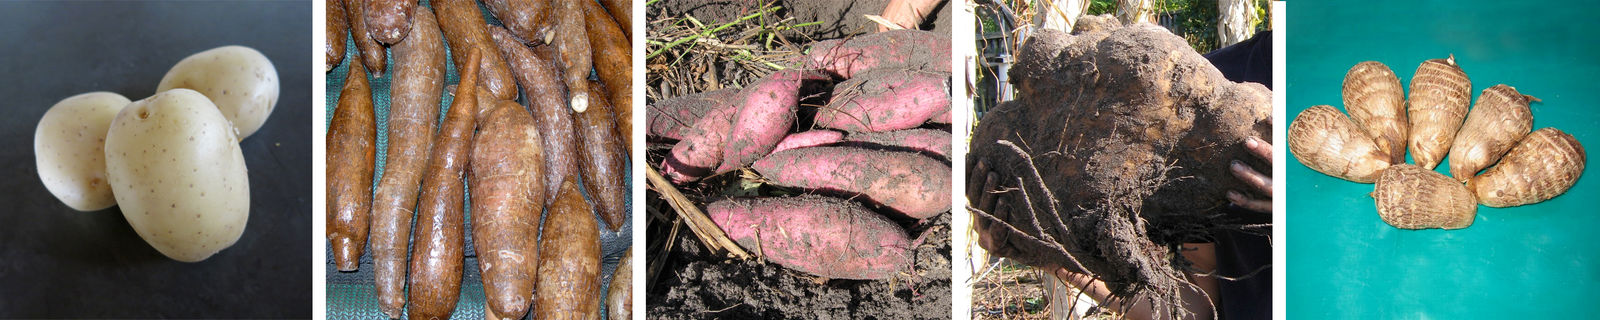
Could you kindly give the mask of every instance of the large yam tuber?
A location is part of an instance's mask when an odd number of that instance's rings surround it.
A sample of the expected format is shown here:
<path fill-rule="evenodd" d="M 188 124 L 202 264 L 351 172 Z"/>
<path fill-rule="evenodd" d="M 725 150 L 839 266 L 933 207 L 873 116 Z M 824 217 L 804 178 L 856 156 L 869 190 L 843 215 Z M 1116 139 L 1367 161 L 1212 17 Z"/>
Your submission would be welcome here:
<path fill-rule="evenodd" d="M 716 90 L 692 94 L 661 100 L 647 106 L 647 135 L 673 140 L 684 140 L 686 135 L 681 132 L 713 110 L 734 105 L 734 101 L 739 97 L 739 90 L 735 88 L 726 88 Z"/>
<path fill-rule="evenodd" d="M 1434 169 L 1447 153 L 1467 114 L 1471 97 L 1470 93 L 1471 85 L 1470 79 L 1455 62 L 1454 55 L 1444 59 L 1431 59 L 1422 63 L 1411 80 L 1410 95 L 1408 100 L 1409 136 L 1409 150 L 1414 163 L 1428 170 Z"/>
<path fill-rule="evenodd" d="M 1389 67 L 1376 61 L 1366 61 L 1357 64 L 1348 71 L 1343 84 L 1343 101 L 1352 121 L 1360 128 L 1373 138 L 1379 149 L 1385 152 L 1391 164 L 1404 163 L 1404 159 L 1409 123 L 1407 119 L 1403 89 L 1397 77 Z"/>
<path fill-rule="evenodd" d="M 1395 227 L 1405 229 L 1429 229 L 1433 228 L 1454 229 L 1466 228 L 1472 224 L 1476 213 L 1476 202 L 1471 191 L 1458 182 L 1439 173 L 1410 164 L 1399 164 L 1386 168 L 1375 184 L 1375 188 L 1371 195 L 1375 201 L 1379 214 L 1383 221 Z"/>
<path fill-rule="evenodd" d="M 631 47 L 628 39 L 613 20 L 596 1 L 578 1 L 584 5 L 584 12 L 589 22 L 585 24 L 590 46 L 593 50 L 592 57 L 595 72 L 603 85 L 604 91 L 596 91 L 609 102 L 616 130 L 622 139 L 624 149 L 630 149 L 632 145 L 632 117 L 631 113 L 632 99 L 632 62 Z"/>
<path fill-rule="evenodd" d="M 345 53 L 349 24 L 346 19 L 346 13 L 343 0 L 330 0 L 325 3 L 325 72 L 331 71 L 338 66 L 345 57 Z"/>
<path fill-rule="evenodd" d="M 1331 106 L 1319 105 L 1304 110 L 1292 121 L 1287 133 L 1290 151 L 1299 162 L 1314 170 L 1330 176 L 1361 183 L 1374 183 L 1382 171 L 1390 166 L 1388 155 L 1377 147 L 1372 138 L 1362 131 L 1344 114 Z"/>
<path fill-rule="evenodd" d="M 541 254 L 533 315 L 533 319 L 598 319 L 600 302 L 600 245 L 598 224 L 588 203 L 582 196 L 573 179 L 565 180 L 548 210 L 540 241 Z"/>
<path fill-rule="evenodd" d="M 881 132 L 914 128 L 933 119 L 938 114 L 950 112 L 950 75 L 945 73 L 904 70 L 872 70 L 835 85 L 832 100 L 818 111 L 815 121 L 818 126 L 840 129 L 853 132 Z"/>
<path fill-rule="evenodd" d="M 541 213 L 545 202 L 542 140 L 533 118 L 521 105 L 505 100 L 478 101 L 487 104 L 492 108 L 478 116 L 479 127 L 471 147 L 469 178 L 471 187 L 472 238 L 479 265 L 488 306 L 485 312 L 506 319 L 520 319 L 527 313 L 531 303 L 539 257 L 537 238 Z"/>
<path fill-rule="evenodd" d="M 334 1 L 345 1 L 345 9 L 346 19 L 350 25 L 351 36 L 355 45 L 359 52 L 360 61 L 374 78 L 381 78 L 385 74 L 387 61 L 386 52 L 384 46 L 372 37 L 364 14 L 369 2 L 375 0 L 330 0 Z"/>
<path fill-rule="evenodd" d="M 765 259 L 795 270 L 833 279 L 887 279 L 909 267 L 911 243 L 904 231 L 884 217 L 846 200 L 829 197 L 804 195 L 795 197 L 731 199 L 714 202 L 707 206 L 706 213 L 728 236 L 742 247 Z"/>
<path fill-rule="evenodd" d="M 579 171 L 578 136 L 571 109 L 566 106 L 566 88 L 553 64 L 551 56 L 541 55 L 516 41 L 510 32 L 502 28 L 491 28 L 490 33 L 496 45 L 505 56 L 518 82 L 526 93 L 528 107 L 535 117 L 543 142 L 543 149 L 546 154 L 544 185 L 547 196 L 546 206 L 552 201 L 562 182 L 569 177 L 576 177 Z M 550 46 L 540 46 L 545 50 Z"/>
<path fill-rule="evenodd" d="M 458 70 L 464 69 L 465 53 L 473 49 L 481 50 L 484 57 L 479 67 L 482 86 L 499 99 L 507 100 L 516 99 L 517 87 L 506 62 L 490 37 L 488 27 L 476 2 L 471 0 L 433 0 L 431 4 L 435 15 L 452 52 L 452 58 Z"/>
<path fill-rule="evenodd" d="M 615 231 L 620 227 L 627 215 L 627 198 L 629 194 L 626 181 L 627 149 L 621 144 L 624 140 L 618 136 L 612 117 L 611 106 L 604 100 L 598 99 L 590 102 L 590 112 L 576 113 L 575 118 L 580 139 L 578 148 L 581 152 L 582 160 L 578 163 L 583 179 L 583 185 L 590 198 L 594 200 L 597 211 L 609 230 Z M 589 88 L 591 94 L 601 95 L 603 85 L 598 83 L 590 83 Z"/>
<path fill-rule="evenodd" d="M 951 73 L 951 40 L 950 35 L 918 30 L 896 30 L 843 39 L 821 41 L 812 45 L 812 49 L 805 58 L 804 65 L 808 68 L 821 69 L 837 77 L 848 79 L 863 71 L 873 69 L 903 69 L 933 71 L 947 74 Z"/>
<path fill-rule="evenodd" d="M 459 300 L 464 261 L 464 222 L 463 202 L 465 194 L 463 179 L 472 143 L 475 125 L 477 78 L 478 64 L 482 57 L 480 50 L 465 51 L 468 59 L 461 72 L 461 80 L 434 144 L 435 148 L 429 160 L 426 175 L 422 182 L 417 215 L 416 229 L 409 269 L 408 286 L 409 300 L 407 312 L 410 319 L 448 319 Z"/>
<path fill-rule="evenodd" d="M 1515 88 L 1502 84 L 1485 89 L 1480 95 L 1475 105 L 1468 114 L 1450 149 L 1449 162 L 1450 173 L 1456 180 L 1464 182 L 1476 175 L 1483 169 L 1497 162 L 1518 141 L 1528 134 L 1532 127 L 1532 115 L 1528 104 L 1539 99 L 1518 92 Z"/>
<path fill-rule="evenodd" d="M 932 158 L 915 153 L 882 151 L 845 147 L 815 147 L 784 151 L 772 154 L 755 162 L 752 167 L 775 185 L 802 188 L 854 198 L 916 219 L 929 218 L 951 209 L 951 196 L 950 167 Z"/>
<path fill-rule="evenodd" d="M 412 29 L 407 40 L 392 47 L 396 66 L 392 78 L 387 137 L 388 141 L 384 172 L 374 193 L 370 242 L 374 264 L 375 290 L 381 311 L 390 318 L 400 318 L 406 301 L 405 284 L 408 248 L 422 173 L 428 158 L 433 152 L 433 142 L 445 78 L 446 57 L 443 39 L 433 15 L 426 10 L 418 10 L 413 17 Z"/>
<path fill-rule="evenodd" d="M 1477 197 L 1478 202 L 1491 207 L 1509 207 L 1536 203 L 1551 199 L 1564 193 L 1573 186 L 1582 174 L 1586 164 L 1586 154 L 1581 144 L 1571 135 L 1554 128 L 1542 128 L 1527 135 L 1492 167 L 1467 182 L 1467 188 L 1472 190 Z"/>
<path fill-rule="evenodd" d="M 327 236 L 332 247 L 337 268 L 341 271 L 356 271 L 368 239 L 370 222 L 373 178 L 376 150 L 376 123 L 370 89 L 365 69 L 358 63 L 352 63 L 349 68 L 326 139 L 327 152 L 326 165 L 327 194 L 326 203 L 331 209 L 327 217 Z"/>

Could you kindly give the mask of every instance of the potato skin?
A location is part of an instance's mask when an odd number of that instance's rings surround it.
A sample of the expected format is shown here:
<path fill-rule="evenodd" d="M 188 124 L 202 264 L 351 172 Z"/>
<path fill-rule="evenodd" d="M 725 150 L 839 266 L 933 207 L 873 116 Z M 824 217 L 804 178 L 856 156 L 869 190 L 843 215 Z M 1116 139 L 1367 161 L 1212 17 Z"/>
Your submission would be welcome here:
<path fill-rule="evenodd" d="M 917 219 L 928 218 L 951 210 L 950 166 L 929 157 L 914 153 L 882 151 L 845 147 L 815 147 L 784 151 L 772 154 L 755 162 L 752 167 L 773 184 L 836 193 L 871 204 L 883 206 L 892 211 Z"/>
<path fill-rule="evenodd" d="M 1585 169 L 1586 155 L 1584 148 L 1573 136 L 1555 128 L 1542 128 L 1527 135 L 1502 158 L 1498 164 L 1468 181 L 1467 186 L 1477 197 L 1479 203 L 1492 207 L 1510 207 L 1543 202 L 1562 194 L 1575 184 Z"/>
<path fill-rule="evenodd" d="M 1539 99 L 1519 93 L 1514 87 L 1501 84 L 1485 89 L 1480 95 L 1475 106 L 1469 112 L 1450 149 L 1449 162 L 1450 173 L 1456 180 L 1464 182 L 1476 175 L 1483 169 L 1495 163 L 1511 148 L 1531 130 L 1533 121 L 1529 103 Z"/>
<path fill-rule="evenodd" d="M 393 46 L 395 66 L 392 82 L 388 126 L 388 147 L 385 170 L 374 193 L 371 229 L 369 241 L 374 261 L 375 293 L 378 297 L 380 310 L 392 319 L 401 317 L 406 300 L 405 285 L 408 249 L 419 189 L 427 159 L 433 152 L 436 121 L 444 87 L 446 58 L 443 40 L 432 13 L 426 10 L 418 10 L 413 17 L 413 29 L 407 40 Z"/>
<path fill-rule="evenodd" d="M 716 172 L 726 172 L 740 168 L 770 153 L 795 124 L 802 75 L 800 70 L 791 69 L 775 72 L 758 80 L 741 90 L 741 104 L 737 106 L 732 122 L 726 137 L 721 164 L 717 167 Z"/>
<path fill-rule="evenodd" d="M 274 109 L 279 96 L 279 79 L 275 68 L 270 59 L 254 49 L 241 46 L 224 46 L 200 52 L 185 58 L 173 66 L 161 80 L 156 92 L 180 88 L 192 89 L 203 94 L 214 103 L 238 130 L 240 139 L 248 137 L 258 130 L 267 120 Z"/>
<path fill-rule="evenodd" d="M 1403 89 L 1397 77 L 1389 67 L 1376 61 L 1367 61 L 1359 63 L 1348 71 L 1343 84 L 1343 101 L 1353 123 L 1372 137 L 1379 150 L 1385 152 L 1391 164 L 1403 163 L 1407 145 L 1409 120 L 1407 119 Z"/>
<path fill-rule="evenodd" d="M 609 101 L 613 121 L 617 132 L 621 137 L 623 150 L 631 152 L 632 140 L 632 58 L 630 42 L 612 18 L 599 3 L 592 1 L 581 1 L 588 21 L 585 25 L 589 36 L 590 46 L 593 51 L 591 57 L 595 72 L 603 85 L 603 91 L 590 91 L 597 97 L 602 97 Z"/>
<path fill-rule="evenodd" d="M 173 89 L 133 103 L 120 111 L 108 130 L 105 150 L 107 179 L 123 215 L 139 236 L 168 258 L 184 262 L 199 262 L 234 244 L 242 234 L 248 221 L 250 205 L 249 177 L 235 130 L 212 102 L 199 92 L 187 89 Z"/>
<path fill-rule="evenodd" d="M 736 242 L 754 255 L 792 269 L 833 279 L 888 279 L 908 267 L 911 261 L 908 252 L 911 248 L 910 240 L 903 230 L 888 219 L 861 206 L 843 199 L 810 195 L 778 198 L 750 198 L 722 200 L 709 204 L 705 213 Z"/>
<path fill-rule="evenodd" d="M 822 129 L 789 134 L 783 138 L 771 152 L 775 153 L 787 150 L 828 145 L 838 143 L 844 140 L 844 134 L 837 131 Z"/>
<path fill-rule="evenodd" d="M 600 302 L 600 247 L 598 223 L 594 217 L 593 208 L 583 198 L 573 179 L 564 181 L 555 201 L 549 206 L 540 241 L 540 261 L 533 319 L 598 319 Z"/>
<path fill-rule="evenodd" d="M 350 64 L 333 118 L 326 137 L 326 205 L 330 207 L 326 223 L 326 235 L 333 248 L 334 256 L 339 271 L 353 271 L 357 269 L 368 239 L 369 232 L 376 145 L 376 123 L 366 71 L 360 64 Z"/>
<path fill-rule="evenodd" d="M 1398 164 L 1385 169 L 1375 184 L 1375 189 L 1370 195 L 1374 198 L 1380 217 L 1387 223 L 1395 227 L 1405 229 L 1429 229 L 1433 228 L 1454 229 L 1466 228 L 1474 222 L 1477 207 L 1473 193 L 1461 184 L 1442 174 L 1410 164 Z"/>
<path fill-rule="evenodd" d="M 50 193 L 69 207 L 79 211 L 94 211 L 108 208 L 116 204 L 112 188 L 107 182 L 104 146 L 109 128 L 120 110 L 132 102 L 119 94 L 108 92 L 90 92 L 69 97 L 52 106 L 40 120 L 34 135 L 34 154 L 40 179 Z"/>
<path fill-rule="evenodd" d="M 434 147 L 421 188 L 409 272 L 407 313 L 410 319 L 447 319 L 454 310 L 459 299 L 464 260 L 463 204 L 465 193 L 463 177 L 473 139 L 478 83 L 478 63 L 482 56 L 481 51 L 469 48 L 466 66 L 461 71 L 461 81 L 435 142 Z"/>
<path fill-rule="evenodd" d="M 1408 117 L 1410 122 L 1409 135 L 1409 149 L 1413 162 L 1425 169 L 1432 170 L 1446 155 L 1467 114 L 1471 96 L 1471 81 L 1455 62 L 1453 55 L 1445 59 L 1433 59 L 1423 62 L 1418 68 L 1410 83 L 1410 95 L 1407 103 Z"/>
<path fill-rule="evenodd" d="M 1362 131 L 1344 114 L 1331 106 L 1319 105 L 1304 110 L 1292 121 L 1287 133 L 1290 151 L 1300 163 L 1314 170 L 1327 175 L 1359 183 L 1371 183 L 1377 180 L 1382 171 L 1390 166 L 1388 155 L 1378 148 L 1372 138 Z"/>

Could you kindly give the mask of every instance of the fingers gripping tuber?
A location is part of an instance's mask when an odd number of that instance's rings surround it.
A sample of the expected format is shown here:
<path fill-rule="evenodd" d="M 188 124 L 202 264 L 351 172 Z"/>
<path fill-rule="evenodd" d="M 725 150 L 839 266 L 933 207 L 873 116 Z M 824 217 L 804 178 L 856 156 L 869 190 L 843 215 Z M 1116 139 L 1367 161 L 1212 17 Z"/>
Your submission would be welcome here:
<path fill-rule="evenodd" d="M 1299 162 L 1321 173 L 1347 180 L 1362 183 L 1374 183 L 1382 171 L 1390 166 L 1388 155 L 1378 148 L 1372 138 L 1362 131 L 1344 114 L 1331 106 L 1319 105 L 1304 110 L 1292 121 L 1287 133 L 1290 151 Z"/>
<path fill-rule="evenodd" d="M 1395 227 L 1405 229 L 1429 229 L 1433 228 L 1454 229 L 1466 228 L 1472 224 L 1476 214 L 1476 202 L 1471 191 L 1458 182 L 1439 173 L 1410 164 L 1398 164 L 1385 169 L 1375 184 L 1375 188 L 1371 195 L 1374 199 L 1379 213 L 1383 221 Z"/>
<path fill-rule="evenodd" d="M 1542 128 L 1527 135 L 1492 167 L 1467 182 L 1467 188 L 1471 189 L 1477 197 L 1478 202 L 1491 207 L 1510 207 L 1536 203 L 1551 199 L 1564 193 L 1573 186 L 1582 174 L 1586 164 L 1586 154 L 1581 144 L 1571 135 L 1554 128 Z"/>
<path fill-rule="evenodd" d="M 1411 80 L 1410 95 L 1408 101 L 1408 117 L 1410 122 L 1409 137 L 1409 149 L 1414 163 L 1431 171 L 1447 155 L 1450 147 L 1467 114 L 1470 103 L 1471 81 L 1455 62 L 1453 54 L 1448 59 L 1431 59 L 1422 63 Z"/>
<path fill-rule="evenodd" d="M 477 71 L 481 53 L 476 49 L 465 52 L 468 58 L 461 72 L 461 80 L 435 143 L 424 178 L 417 213 L 418 217 L 409 270 L 409 301 L 407 312 L 411 319 L 447 319 L 453 311 L 459 298 L 464 260 L 464 214 L 462 210 L 465 190 L 462 180 L 472 143 L 476 109 Z"/>
<path fill-rule="evenodd" d="M 352 63 L 349 68 L 326 139 L 327 151 L 326 165 L 327 195 L 326 203 L 331 209 L 327 217 L 327 237 L 332 246 L 337 267 L 341 271 L 356 271 L 368 238 L 371 209 L 373 179 L 376 150 L 376 130 L 371 93 L 365 69 L 358 63 Z"/>
<path fill-rule="evenodd" d="M 1532 125 L 1532 115 L 1528 104 L 1539 99 L 1519 93 L 1515 88 L 1502 84 L 1485 89 L 1480 95 L 1474 107 L 1469 112 L 1450 149 L 1449 164 L 1451 176 L 1463 182 L 1471 178 L 1481 170 L 1495 163 L 1518 141 L 1530 132 Z"/>
<path fill-rule="evenodd" d="M 379 309 L 390 318 L 400 318 L 406 300 L 405 287 L 408 247 L 422 172 L 428 158 L 432 153 L 436 122 L 444 84 L 446 58 L 443 40 L 432 13 L 425 10 L 418 10 L 414 17 L 413 29 L 407 40 L 392 47 L 396 66 L 393 74 L 388 124 L 388 146 L 383 175 L 374 194 L 370 240 L 374 263 L 375 294 L 379 297 Z"/>
<path fill-rule="evenodd" d="M 1397 77 L 1390 68 L 1380 62 L 1367 61 L 1357 64 L 1348 71 L 1343 84 L 1343 97 L 1345 106 L 1355 124 L 1373 138 L 1379 149 L 1385 152 L 1391 164 L 1403 163 L 1408 136 L 1407 129 L 1409 125 L 1405 112 L 1405 103 L 1403 89 Z"/>

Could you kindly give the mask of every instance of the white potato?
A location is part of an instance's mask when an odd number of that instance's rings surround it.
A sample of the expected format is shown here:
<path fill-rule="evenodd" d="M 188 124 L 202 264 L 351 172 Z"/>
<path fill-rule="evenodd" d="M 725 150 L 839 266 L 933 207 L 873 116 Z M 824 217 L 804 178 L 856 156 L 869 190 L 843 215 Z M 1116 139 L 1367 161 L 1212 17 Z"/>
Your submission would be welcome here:
<path fill-rule="evenodd" d="M 103 148 L 108 128 L 118 112 L 130 103 L 129 99 L 112 92 L 91 92 L 77 95 L 64 99 L 50 108 L 40 121 L 35 133 L 34 152 L 39 175 L 47 189 L 58 199 L 73 209 L 80 211 L 93 211 L 107 208 L 116 204 L 111 187 L 107 184 Z"/>
<path fill-rule="evenodd" d="M 192 262 L 203 260 L 236 242 L 245 228 L 250 206 L 248 178 L 245 163 L 234 129 L 211 101 L 198 92 L 186 89 L 173 89 L 130 104 L 121 111 L 111 125 L 106 141 L 106 170 L 116 199 L 126 219 L 140 236 L 164 255 L 179 261 Z"/>
<path fill-rule="evenodd" d="M 192 89 L 205 95 L 219 108 L 224 116 L 237 128 L 240 139 L 250 136 L 259 129 L 268 118 L 274 108 L 279 96 L 279 80 L 274 66 L 268 58 L 252 48 L 240 46 L 224 46 L 200 52 L 185 58 L 172 67 L 160 82 L 157 92 L 180 88 Z"/>

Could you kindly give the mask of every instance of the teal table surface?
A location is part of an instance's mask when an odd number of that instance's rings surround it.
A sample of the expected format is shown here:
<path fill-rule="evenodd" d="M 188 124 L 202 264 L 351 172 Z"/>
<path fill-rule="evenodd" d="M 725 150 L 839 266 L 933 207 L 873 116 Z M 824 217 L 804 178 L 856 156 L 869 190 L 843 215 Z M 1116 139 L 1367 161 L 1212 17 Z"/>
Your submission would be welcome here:
<path fill-rule="evenodd" d="M 1600 309 L 1600 212 L 1600 181 L 1591 167 L 1567 193 L 1543 203 L 1511 208 L 1479 207 L 1473 225 L 1463 230 L 1401 230 L 1381 222 L 1370 195 L 1374 185 L 1350 182 L 1319 173 L 1294 160 L 1286 160 L 1286 232 L 1287 312 L 1290 318 L 1404 318 L 1408 319 L 1515 318 L 1593 318 Z M 1531 105 L 1535 128 L 1554 127 L 1571 134 L 1593 151 L 1600 143 L 1600 47 L 1600 19 L 1595 16 L 1600 1 L 1293 1 L 1287 14 L 1287 121 L 1313 105 L 1333 105 L 1342 110 L 1341 84 L 1347 69 L 1361 61 L 1372 60 L 1390 65 L 1406 87 L 1420 62 L 1453 54 L 1472 81 L 1474 104 L 1481 90 L 1502 82 L 1544 100 Z M 1447 165 L 1441 164 L 1437 171 L 1447 174 Z"/>

